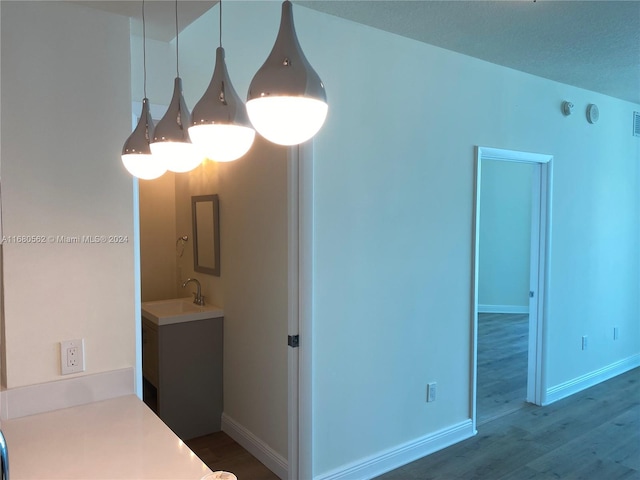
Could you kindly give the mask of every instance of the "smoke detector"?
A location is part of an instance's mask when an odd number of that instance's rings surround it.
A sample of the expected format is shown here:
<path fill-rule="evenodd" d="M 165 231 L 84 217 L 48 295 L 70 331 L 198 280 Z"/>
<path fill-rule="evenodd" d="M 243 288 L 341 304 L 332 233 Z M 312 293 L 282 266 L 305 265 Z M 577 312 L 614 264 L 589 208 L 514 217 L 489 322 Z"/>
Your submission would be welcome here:
<path fill-rule="evenodd" d="M 563 101 L 561 107 L 562 113 L 566 116 L 567 116 L 571 115 L 574 105 L 572 102 L 568 101 Z"/>
<path fill-rule="evenodd" d="M 598 121 L 599 117 L 599 110 L 596 104 L 589 104 L 587 107 L 586 112 L 586 116 L 589 123 L 594 124 Z"/>

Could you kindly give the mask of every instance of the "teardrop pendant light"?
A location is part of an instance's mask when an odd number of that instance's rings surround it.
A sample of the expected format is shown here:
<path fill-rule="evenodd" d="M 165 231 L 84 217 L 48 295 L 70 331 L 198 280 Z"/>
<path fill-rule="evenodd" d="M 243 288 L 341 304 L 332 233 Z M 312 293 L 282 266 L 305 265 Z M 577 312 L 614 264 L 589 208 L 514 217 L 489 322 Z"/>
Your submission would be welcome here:
<path fill-rule="evenodd" d="M 247 115 L 245 106 L 236 92 L 230 80 L 225 61 L 225 52 L 222 46 L 222 0 L 219 1 L 220 14 L 220 45 L 216 50 L 216 58 L 214 72 L 210 83 L 202 98 L 193 109 L 191 125 L 188 130 L 192 141 L 207 158 L 219 162 L 226 162 L 235 160 L 243 156 L 251 147 L 256 136 Z"/>
<path fill-rule="evenodd" d="M 246 106 L 249 117 L 255 129 L 268 140 L 274 143 L 284 145 L 295 145 L 303 142 L 314 136 L 324 124 L 328 108 L 324 85 L 318 75 L 311 66 L 304 55 L 298 41 L 294 26 L 291 1 L 287 0 L 282 3 L 281 25 L 273 49 L 265 62 L 255 75 L 250 85 Z"/>
<path fill-rule="evenodd" d="M 126 141 L 122 150 L 122 161 L 126 169 L 133 175 L 139 178 L 148 180 L 158 178 L 166 172 L 166 168 L 163 162 L 157 157 L 152 155 L 149 143 L 153 135 L 154 129 L 153 121 L 150 112 L 148 99 L 146 97 L 146 40 L 145 17 L 145 4 L 143 0 L 142 5 L 143 50 L 144 90 L 144 96 L 142 104 L 142 111 L 137 125 L 133 132 Z"/>
<path fill-rule="evenodd" d="M 199 165 L 204 158 L 191 142 L 188 131 L 188 127 L 191 123 L 189 112 L 182 93 L 182 81 L 179 75 L 178 61 L 179 42 L 177 7 L 177 0 L 175 0 L 176 48 L 176 71 L 177 75 L 174 82 L 174 88 L 172 98 L 166 113 L 158 123 L 155 128 L 153 139 L 150 145 L 152 153 L 159 156 L 165 163 L 168 170 L 179 173 L 190 171 Z"/>

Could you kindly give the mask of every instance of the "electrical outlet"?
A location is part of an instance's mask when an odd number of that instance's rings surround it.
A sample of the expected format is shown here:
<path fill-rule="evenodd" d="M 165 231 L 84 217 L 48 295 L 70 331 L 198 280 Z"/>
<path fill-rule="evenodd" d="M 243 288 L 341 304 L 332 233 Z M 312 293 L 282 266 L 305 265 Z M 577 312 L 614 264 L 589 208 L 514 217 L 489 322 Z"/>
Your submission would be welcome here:
<path fill-rule="evenodd" d="M 61 373 L 63 375 L 81 372 L 85 370 L 84 347 L 84 339 L 78 339 L 74 340 L 64 341 L 60 343 L 61 357 Z"/>
<path fill-rule="evenodd" d="M 618 340 L 619 338 L 619 329 L 618 327 L 614 327 L 613 332 L 613 338 L 614 340 Z"/>
<path fill-rule="evenodd" d="M 426 401 L 429 402 L 433 402 L 436 400 L 437 388 L 437 384 L 434 382 L 427 384 L 427 397 Z"/>
<path fill-rule="evenodd" d="M 585 335 L 583 336 L 582 337 L 582 350 L 586 350 L 588 345 L 587 338 L 589 338 Z"/>

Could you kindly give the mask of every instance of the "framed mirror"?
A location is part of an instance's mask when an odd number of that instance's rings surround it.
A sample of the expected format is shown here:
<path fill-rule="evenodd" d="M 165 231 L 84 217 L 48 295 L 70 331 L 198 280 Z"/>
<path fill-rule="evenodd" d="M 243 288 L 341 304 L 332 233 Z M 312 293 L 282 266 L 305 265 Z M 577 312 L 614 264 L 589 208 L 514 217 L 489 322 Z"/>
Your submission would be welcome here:
<path fill-rule="evenodd" d="M 192 196 L 192 218 L 193 234 L 194 256 L 194 271 L 204 273 L 216 276 L 220 276 L 220 243 L 219 220 L 219 200 L 218 195 Z"/>

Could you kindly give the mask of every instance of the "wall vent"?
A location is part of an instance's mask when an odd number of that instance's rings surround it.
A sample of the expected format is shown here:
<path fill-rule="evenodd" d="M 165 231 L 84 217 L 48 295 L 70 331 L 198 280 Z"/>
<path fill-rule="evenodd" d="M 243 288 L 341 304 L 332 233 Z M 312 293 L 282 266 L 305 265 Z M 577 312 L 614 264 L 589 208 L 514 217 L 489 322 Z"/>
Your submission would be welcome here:
<path fill-rule="evenodd" d="M 639 137 L 640 137 L 640 112 L 634 111 L 633 116 L 633 135 Z"/>

